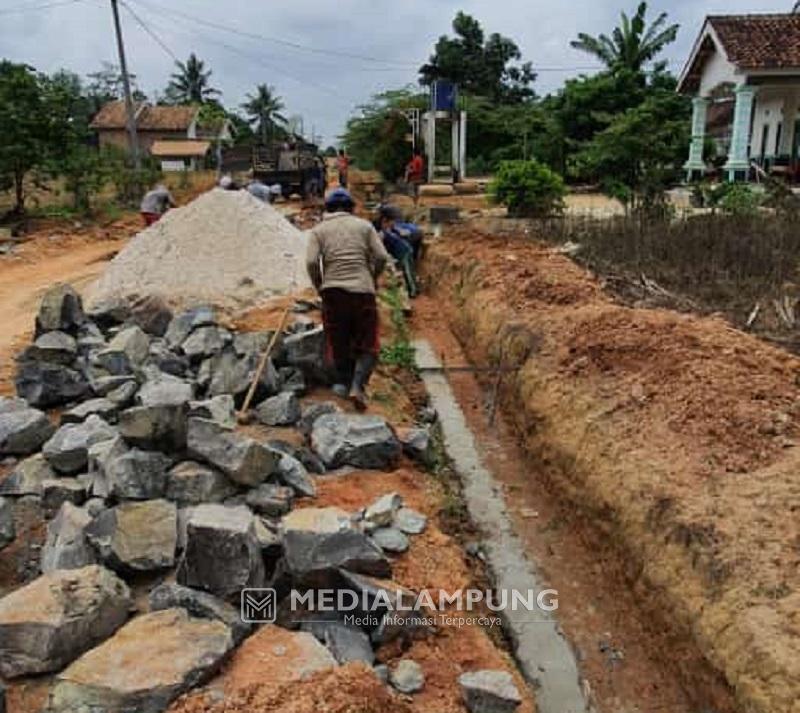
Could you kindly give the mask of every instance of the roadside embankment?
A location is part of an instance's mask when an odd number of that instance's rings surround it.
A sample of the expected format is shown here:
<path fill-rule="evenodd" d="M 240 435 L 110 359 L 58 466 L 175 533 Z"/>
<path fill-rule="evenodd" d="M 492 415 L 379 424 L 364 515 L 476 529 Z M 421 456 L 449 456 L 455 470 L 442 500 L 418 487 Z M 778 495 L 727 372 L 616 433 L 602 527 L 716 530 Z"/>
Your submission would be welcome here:
<path fill-rule="evenodd" d="M 629 560 L 630 587 L 641 593 L 642 606 L 694 643 L 709 663 L 726 678 L 743 710 L 764 713 L 800 711 L 800 524 L 800 451 L 797 447 L 800 360 L 735 330 L 722 320 L 698 318 L 666 311 L 633 309 L 615 304 L 594 279 L 567 258 L 530 241 L 491 237 L 460 229 L 444 238 L 430 249 L 427 270 L 450 314 L 451 325 L 474 362 L 520 366 L 518 371 L 505 376 L 499 391 L 500 404 L 535 464 L 530 487 L 550 489 L 582 515 Z M 685 670 L 687 682 L 697 679 L 697 671 Z"/>

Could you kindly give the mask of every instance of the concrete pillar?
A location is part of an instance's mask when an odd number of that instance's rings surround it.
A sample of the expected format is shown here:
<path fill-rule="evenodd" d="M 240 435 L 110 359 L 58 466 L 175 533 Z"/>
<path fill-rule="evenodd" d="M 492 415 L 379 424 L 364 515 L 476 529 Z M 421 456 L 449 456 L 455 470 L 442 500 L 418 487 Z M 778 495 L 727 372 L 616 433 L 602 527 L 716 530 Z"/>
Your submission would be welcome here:
<path fill-rule="evenodd" d="M 467 176 L 467 115 L 466 111 L 461 111 L 459 115 L 459 123 L 460 127 L 459 136 L 459 163 L 461 179 L 464 180 Z"/>
<path fill-rule="evenodd" d="M 693 108 L 692 123 L 692 134 L 689 157 L 688 161 L 684 164 L 684 168 L 687 172 L 687 176 L 690 181 L 698 175 L 702 176 L 705 173 L 706 167 L 703 157 L 703 152 L 706 135 L 707 113 L 709 102 L 706 98 L 700 97 L 695 97 L 692 101 Z"/>
<path fill-rule="evenodd" d="M 757 90 L 754 86 L 743 85 L 736 88 L 736 97 L 731 144 L 728 160 L 724 167 L 730 181 L 734 181 L 741 177 L 746 181 L 749 174 L 750 164 L 749 147 L 751 138 L 753 109 Z"/>
<path fill-rule="evenodd" d="M 787 95 L 784 103 L 783 118 L 783 126 L 781 142 L 779 153 L 780 156 L 790 156 L 792 152 L 796 124 L 798 117 L 798 109 L 800 106 L 800 97 L 796 94 L 792 93 Z"/>

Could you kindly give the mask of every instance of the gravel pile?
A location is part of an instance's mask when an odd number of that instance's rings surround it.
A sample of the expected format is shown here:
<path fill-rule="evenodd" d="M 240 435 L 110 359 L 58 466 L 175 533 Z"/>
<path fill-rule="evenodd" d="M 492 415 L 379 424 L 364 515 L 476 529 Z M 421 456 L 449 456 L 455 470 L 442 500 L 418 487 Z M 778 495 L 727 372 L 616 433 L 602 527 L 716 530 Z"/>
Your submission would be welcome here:
<path fill-rule="evenodd" d="M 184 207 L 170 211 L 162 220 L 137 235 L 110 264 L 101 278 L 89 288 L 89 303 L 94 304 L 114 298 L 142 295 L 158 295 L 174 306 L 185 306 L 200 303 L 212 303 L 231 309 L 247 307 L 267 297 L 295 292 L 310 287 L 304 264 L 307 237 L 271 206 L 257 200 L 245 191 L 225 191 L 215 188 Z"/>

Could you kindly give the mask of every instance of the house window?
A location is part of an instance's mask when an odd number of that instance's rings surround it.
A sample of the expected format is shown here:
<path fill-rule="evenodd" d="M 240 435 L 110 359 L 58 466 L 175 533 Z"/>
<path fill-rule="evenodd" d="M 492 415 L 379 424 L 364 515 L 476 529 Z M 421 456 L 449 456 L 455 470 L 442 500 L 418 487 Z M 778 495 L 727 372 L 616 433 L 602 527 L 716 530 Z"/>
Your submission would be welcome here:
<path fill-rule="evenodd" d="M 764 124 L 762 131 L 762 137 L 761 144 L 760 157 L 763 161 L 766 158 L 768 145 L 769 145 L 769 134 L 770 124 Z"/>
<path fill-rule="evenodd" d="M 783 129 L 783 122 L 779 122 L 777 125 L 775 144 L 775 148 L 774 155 L 777 157 L 781 155 L 781 145 Z"/>

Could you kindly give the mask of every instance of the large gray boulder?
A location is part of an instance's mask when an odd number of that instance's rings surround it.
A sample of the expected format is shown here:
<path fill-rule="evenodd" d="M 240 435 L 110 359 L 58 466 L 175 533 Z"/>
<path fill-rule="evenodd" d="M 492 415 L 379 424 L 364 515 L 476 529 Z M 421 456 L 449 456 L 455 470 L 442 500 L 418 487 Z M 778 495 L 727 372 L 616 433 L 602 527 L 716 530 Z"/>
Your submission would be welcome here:
<path fill-rule="evenodd" d="M 383 417 L 372 415 L 339 414 L 329 414 L 319 417 L 314 423 L 311 435 L 311 446 L 329 469 L 348 465 L 358 468 L 382 470 L 391 470 L 397 463 L 402 453 L 402 448 L 392 429 Z"/>
<path fill-rule="evenodd" d="M 57 671 L 111 635 L 125 622 L 132 602 L 128 588 L 124 582 L 106 568 L 93 565 L 82 569 L 54 571 L 43 575 L 27 585 L 0 599 L 0 673 L 7 678 Z"/>
<path fill-rule="evenodd" d="M 26 403 L 20 399 L 10 399 L 0 398 L 0 455 L 28 455 L 39 450 L 42 446 L 55 432 L 55 428 L 48 419 L 46 414 L 36 409 L 28 407 Z"/>
<path fill-rule="evenodd" d="M 88 465 L 88 451 L 91 446 L 98 443 L 114 439 L 117 435 L 117 431 L 97 415 L 91 415 L 83 423 L 62 425 L 56 432 L 43 446 L 42 453 L 53 468 L 58 472 L 64 474 L 75 474 L 86 470 Z"/>
<path fill-rule="evenodd" d="M 192 461 L 184 461 L 171 469 L 168 473 L 166 491 L 166 498 L 182 507 L 206 503 L 220 503 L 236 493 L 236 487 L 223 472 L 211 467 Z"/>
<path fill-rule="evenodd" d="M 297 585 L 328 587 L 336 578 L 338 568 L 387 578 L 391 573 L 391 567 L 383 552 L 353 523 L 348 513 L 337 508 L 307 508 L 293 511 L 282 519 L 280 528 L 288 572 Z"/>
<path fill-rule="evenodd" d="M 177 510 L 174 504 L 163 500 L 151 500 L 142 502 L 127 502 L 100 513 L 85 529 L 86 537 L 95 549 L 101 561 L 114 570 L 126 573 L 156 571 L 174 566 L 177 543 Z"/>
<path fill-rule="evenodd" d="M 223 598 L 236 597 L 243 588 L 264 586 L 265 572 L 261 549 L 256 533 L 255 518 L 249 509 L 243 506 L 231 507 L 215 504 L 204 504 L 192 508 L 187 522 L 185 551 L 177 572 L 177 582 L 186 586 L 207 591 Z"/>
<path fill-rule="evenodd" d="M 55 473 L 41 453 L 21 461 L 6 478 L 0 481 L 0 496 L 9 496 L 20 497 L 32 495 L 41 497 L 43 490 L 43 482 L 56 477 Z"/>
<path fill-rule="evenodd" d="M 325 362 L 325 337 L 324 330 L 322 326 L 286 337 L 283 341 L 283 355 L 287 365 L 301 369 L 308 379 L 325 382 L 327 375 L 327 370 Z"/>
<path fill-rule="evenodd" d="M 185 609 L 176 608 L 151 613 L 135 618 L 102 645 L 85 654 L 59 675 L 49 701 L 48 713 L 163 713 L 174 699 L 206 680 L 217 671 L 234 644 L 229 628 L 219 621 L 190 617 Z M 129 661 L 132 665 L 119 665 Z"/>
<path fill-rule="evenodd" d="M 62 331 L 74 333 L 86 320 L 81 297 L 69 284 L 58 284 L 49 289 L 42 299 L 36 319 L 36 336 L 51 331 Z"/>
<path fill-rule="evenodd" d="M 84 509 L 69 502 L 65 502 L 54 519 L 48 524 L 46 541 L 41 554 L 41 572 L 47 573 L 59 570 L 79 569 L 97 563 L 96 554 L 86 537 L 85 531 L 92 520 L 91 514 Z"/>
<path fill-rule="evenodd" d="M 295 424 L 301 417 L 301 409 L 299 400 L 292 392 L 283 392 L 262 402 L 256 409 L 256 414 L 258 419 L 262 424 L 273 427 L 290 426 Z"/>
<path fill-rule="evenodd" d="M 190 457 L 206 462 L 221 470 L 233 481 L 242 485 L 255 486 L 265 481 L 276 469 L 278 457 L 271 449 L 249 437 L 227 430 L 215 422 L 203 419 L 193 418 L 189 420 L 187 447 Z"/>
<path fill-rule="evenodd" d="M 33 344 L 26 349 L 20 357 L 22 361 L 30 360 L 47 362 L 69 366 L 74 362 L 78 354 L 78 344 L 75 338 L 70 335 L 60 331 L 45 332 L 35 340 Z"/>
<path fill-rule="evenodd" d="M 39 408 L 48 408 L 62 405 L 85 397 L 90 391 L 89 383 L 85 375 L 72 368 L 59 364 L 28 360 L 20 362 L 15 379 L 15 383 L 17 394 L 28 402 L 31 406 Z"/>
<path fill-rule="evenodd" d="M 0 551 L 15 539 L 16 533 L 14 519 L 14 509 L 11 501 L 0 496 Z"/>
<path fill-rule="evenodd" d="M 511 674 L 506 671 L 498 670 L 483 670 L 461 674 L 458 680 L 466 707 L 472 713 L 512 713 L 522 704 L 522 698 Z"/>
<path fill-rule="evenodd" d="M 191 616 L 206 619 L 220 621 L 229 628 L 233 637 L 234 643 L 239 644 L 252 630 L 252 625 L 242 621 L 240 609 L 236 608 L 224 601 L 208 593 L 173 583 L 163 583 L 151 591 L 148 598 L 150 612 L 176 608 L 185 609 Z"/>
<path fill-rule="evenodd" d="M 120 433 L 127 442 L 139 448 L 157 450 L 168 453 L 182 452 L 186 447 L 187 431 L 187 405 L 174 405 L 142 406 L 130 408 L 120 413 L 118 427 Z"/>

